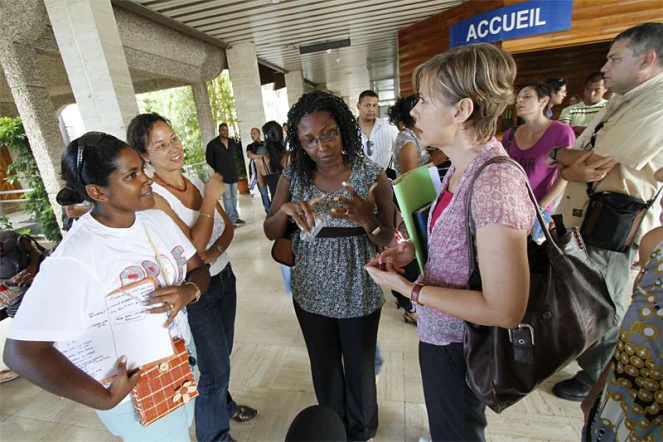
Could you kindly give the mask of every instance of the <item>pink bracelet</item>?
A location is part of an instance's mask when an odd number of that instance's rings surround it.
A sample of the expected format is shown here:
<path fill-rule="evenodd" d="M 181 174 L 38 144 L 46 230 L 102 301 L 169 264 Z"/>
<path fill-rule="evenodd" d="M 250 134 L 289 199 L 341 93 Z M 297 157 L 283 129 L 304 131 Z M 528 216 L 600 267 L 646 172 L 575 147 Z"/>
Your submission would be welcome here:
<path fill-rule="evenodd" d="M 420 292 L 424 285 L 423 283 L 416 283 L 412 290 L 411 295 L 411 301 L 416 304 L 421 306 L 424 305 L 419 302 L 419 298 Z"/>

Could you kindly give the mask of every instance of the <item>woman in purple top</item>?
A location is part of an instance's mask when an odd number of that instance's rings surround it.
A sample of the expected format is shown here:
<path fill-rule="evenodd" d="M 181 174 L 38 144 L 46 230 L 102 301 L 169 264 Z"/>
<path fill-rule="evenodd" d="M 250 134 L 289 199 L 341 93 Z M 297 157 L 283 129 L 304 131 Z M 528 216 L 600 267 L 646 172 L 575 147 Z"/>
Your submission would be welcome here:
<path fill-rule="evenodd" d="M 557 168 L 547 166 L 545 160 L 550 150 L 557 146 L 568 147 L 573 145 L 576 137 L 570 126 L 549 119 L 544 114 L 550 107 L 554 90 L 547 83 L 539 82 L 532 82 L 522 86 L 517 96 L 516 109 L 518 116 L 526 122 L 522 125 L 508 130 L 503 136 L 503 144 L 509 155 L 520 163 L 527 173 L 529 181 L 547 223 L 551 221 L 551 213 L 555 199 L 563 193 L 566 183 L 557 172 Z M 538 222 L 532 235 L 534 240 L 539 240 L 544 236 Z"/>
<path fill-rule="evenodd" d="M 471 212 L 476 225 L 476 243 L 483 291 L 468 290 L 469 266 L 466 232 L 466 199 L 470 183 L 477 170 L 489 159 L 508 155 L 494 136 L 498 117 L 502 114 L 513 91 L 512 86 L 516 72 L 515 62 L 509 54 L 489 44 L 482 43 L 459 47 L 437 56 L 416 69 L 412 80 L 420 98 L 412 113 L 421 132 L 422 144 L 442 150 L 453 163 L 443 181 L 440 195 L 430 210 L 428 253 L 424 274 L 413 284 L 400 276 L 401 268 L 414 258 L 414 248 L 408 241 L 383 252 L 365 267 L 377 283 L 410 297 L 413 302 L 419 303 L 418 314 L 419 357 L 430 431 L 432 440 L 484 440 L 486 423 L 485 408 L 466 384 L 466 367 L 463 352 L 464 321 L 513 329 L 519 324 L 525 312 L 529 290 L 529 277 L 527 255 L 527 237 L 534 225 L 535 211 L 527 193 L 525 176 L 511 164 L 493 164 L 484 169 L 473 187 Z"/>

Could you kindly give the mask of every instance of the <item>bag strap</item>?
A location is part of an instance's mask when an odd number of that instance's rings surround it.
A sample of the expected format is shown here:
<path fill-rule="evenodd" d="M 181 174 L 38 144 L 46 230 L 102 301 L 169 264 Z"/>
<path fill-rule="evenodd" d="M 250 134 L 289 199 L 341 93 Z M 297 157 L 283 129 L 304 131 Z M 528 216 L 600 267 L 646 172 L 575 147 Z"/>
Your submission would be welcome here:
<path fill-rule="evenodd" d="M 46 248 L 45 248 L 40 244 L 38 242 L 35 238 L 28 234 L 21 234 L 18 239 L 19 243 L 22 239 L 26 239 L 30 241 L 33 245 L 40 253 L 45 252 L 46 252 Z"/>
<path fill-rule="evenodd" d="M 520 171 L 524 177 L 530 199 L 535 209 L 538 222 L 541 227 L 547 241 L 551 248 L 550 250 L 556 255 L 554 259 L 563 255 L 562 250 L 556 244 L 548 230 L 531 187 L 526 173 L 518 162 L 509 157 L 494 157 L 485 162 L 475 173 L 470 182 L 466 200 L 466 231 L 470 269 L 470 275 L 479 269 L 476 263 L 474 244 L 475 233 L 476 229 L 471 209 L 471 204 L 474 184 L 486 167 L 495 164 L 501 164 L 505 163 L 510 164 Z"/>
<path fill-rule="evenodd" d="M 519 125 L 516 126 L 512 127 L 507 138 L 507 141 L 508 145 L 506 146 L 504 146 L 508 154 L 514 138 L 516 130 L 521 126 Z"/>

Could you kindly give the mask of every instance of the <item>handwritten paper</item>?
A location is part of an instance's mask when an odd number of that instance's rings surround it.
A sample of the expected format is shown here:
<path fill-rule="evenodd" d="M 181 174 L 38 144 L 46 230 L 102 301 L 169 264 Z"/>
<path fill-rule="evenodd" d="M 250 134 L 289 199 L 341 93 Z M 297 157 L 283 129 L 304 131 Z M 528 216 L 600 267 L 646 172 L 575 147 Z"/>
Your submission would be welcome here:
<path fill-rule="evenodd" d="M 88 328 L 82 337 L 75 341 L 58 343 L 58 349 L 73 363 L 92 377 L 103 383 L 110 381 L 116 373 L 117 360 L 124 354 L 128 359 L 127 368 L 131 369 L 174 355 L 171 337 L 165 325 L 167 314 L 149 314 L 144 311 L 149 308 L 141 304 L 156 287 L 156 281 L 151 277 L 117 290 L 105 297 L 103 306 L 88 315 L 89 323 Z"/>

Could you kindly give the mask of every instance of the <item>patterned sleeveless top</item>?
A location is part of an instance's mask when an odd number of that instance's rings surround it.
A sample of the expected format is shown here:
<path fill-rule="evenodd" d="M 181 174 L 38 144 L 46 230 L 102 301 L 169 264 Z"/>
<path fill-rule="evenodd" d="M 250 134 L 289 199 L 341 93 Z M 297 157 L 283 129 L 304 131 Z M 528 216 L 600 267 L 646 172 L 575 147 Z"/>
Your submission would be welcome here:
<path fill-rule="evenodd" d="M 301 308 L 308 312 L 339 319 L 366 316 L 381 308 L 385 301 L 382 291 L 363 268 L 378 252 L 377 246 L 371 242 L 367 235 L 335 238 L 317 238 L 309 243 L 301 240 L 298 233 L 293 236 L 292 244 L 296 265 L 293 269 L 291 284 L 294 299 Z M 360 197 L 366 199 L 371 185 L 379 178 L 382 168 L 369 159 L 362 157 L 353 164 L 350 178 L 347 183 L 356 190 Z M 331 209 L 337 205 L 332 199 L 338 195 L 351 198 L 346 189 L 342 188 L 334 192 L 327 193 L 327 197 L 313 207 L 315 213 L 319 214 L 325 222 L 325 227 L 359 227 L 349 220 L 330 218 Z M 302 179 L 293 179 L 291 166 L 287 166 L 283 174 L 290 182 L 291 201 L 305 201 L 323 194 L 313 183 L 306 185 Z"/>

